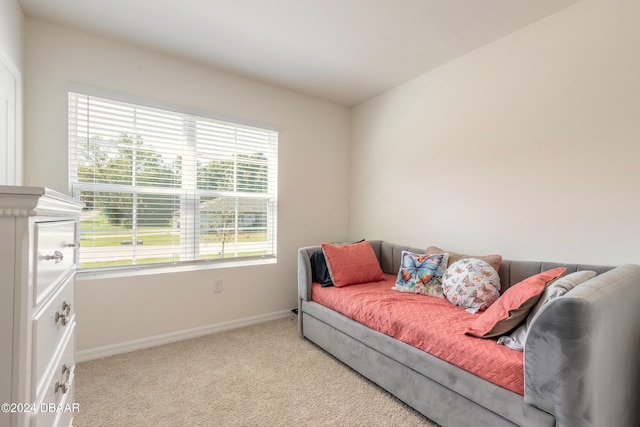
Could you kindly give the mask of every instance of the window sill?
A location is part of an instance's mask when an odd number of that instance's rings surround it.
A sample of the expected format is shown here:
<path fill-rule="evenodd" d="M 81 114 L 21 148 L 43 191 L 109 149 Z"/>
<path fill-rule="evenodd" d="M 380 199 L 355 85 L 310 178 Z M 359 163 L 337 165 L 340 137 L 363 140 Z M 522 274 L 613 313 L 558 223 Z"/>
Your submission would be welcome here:
<path fill-rule="evenodd" d="M 266 259 L 258 259 L 219 261 L 214 263 L 183 265 L 173 265 L 153 266 L 135 267 L 113 270 L 96 270 L 78 271 L 77 276 L 78 281 L 97 279 L 117 278 L 150 275 L 167 274 L 205 270 L 263 265 L 276 264 L 277 258 L 268 258 Z"/>

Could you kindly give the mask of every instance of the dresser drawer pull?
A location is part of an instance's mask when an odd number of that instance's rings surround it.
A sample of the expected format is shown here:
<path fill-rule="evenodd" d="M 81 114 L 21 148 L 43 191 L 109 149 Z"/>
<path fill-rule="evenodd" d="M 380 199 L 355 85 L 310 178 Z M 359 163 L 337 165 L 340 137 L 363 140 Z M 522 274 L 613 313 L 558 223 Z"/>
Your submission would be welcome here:
<path fill-rule="evenodd" d="M 69 365 L 65 364 L 63 364 L 62 367 L 62 375 L 66 375 L 66 382 L 68 382 L 70 378 L 71 371 L 71 367 Z"/>
<path fill-rule="evenodd" d="M 69 304 L 65 301 L 63 301 L 62 307 L 62 311 L 56 311 L 55 317 L 55 321 L 56 323 L 61 322 L 63 326 L 67 324 L 69 319 L 67 318 L 70 316 L 71 304 Z"/>
<path fill-rule="evenodd" d="M 75 249 L 81 248 L 80 247 L 80 242 L 78 241 L 71 243 L 66 243 L 65 246 L 68 247 Z"/>
<path fill-rule="evenodd" d="M 68 391 L 70 386 L 69 382 L 59 383 L 61 382 L 56 381 L 55 386 L 55 393 L 58 393 L 59 390 L 62 390 L 63 395 L 64 394 Z"/>
<path fill-rule="evenodd" d="M 67 317 L 70 316 L 71 310 L 71 304 L 70 304 L 65 301 L 63 301 L 62 305 L 62 309 Z"/>
<path fill-rule="evenodd" d="M 61 322 L 62 322 L 62 326 L 66 325 L 69 321 L 69 317 L 71 314 L 71 304 L 70 304 L 63 300 L 62 305 L 62 311 L 56 311 L 56 323 Z"/>
<path fill-rule="evenodd" d="M 56 311 L 55 319 L 56 323 L 61 322 L 61 323 L 63 326 L 67 324 L 68 322 L 68 320 L 65 314 L 58 311 Z"/>
<path fill-rule="evenodd" d="M 62 261 L 64 257 L 64 256 L 61 252 L 57 251 L 55 251 L 53 255 L 48 255 L 44 256 L 44 259 L 47 260 L 54 260 L 54 261 L 56 264 Z"/>

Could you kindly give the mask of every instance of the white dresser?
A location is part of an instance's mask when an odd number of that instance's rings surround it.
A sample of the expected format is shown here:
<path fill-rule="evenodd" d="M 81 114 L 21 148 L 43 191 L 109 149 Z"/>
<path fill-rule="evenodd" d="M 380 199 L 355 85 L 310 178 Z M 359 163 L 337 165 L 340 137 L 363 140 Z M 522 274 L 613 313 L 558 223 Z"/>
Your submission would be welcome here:
<path fill-rule="evenodd" d="M 74 293 L 78 224 L 82 204 L 66 195 L 44 188 L 32 187 L 0 186 L 0 401 L 2 408 L 0 415 L 0 427 L 41 427 L 70 426 L 78 408 L 73 399 L 73 386 L 75 362 L 75 308 Z"/>

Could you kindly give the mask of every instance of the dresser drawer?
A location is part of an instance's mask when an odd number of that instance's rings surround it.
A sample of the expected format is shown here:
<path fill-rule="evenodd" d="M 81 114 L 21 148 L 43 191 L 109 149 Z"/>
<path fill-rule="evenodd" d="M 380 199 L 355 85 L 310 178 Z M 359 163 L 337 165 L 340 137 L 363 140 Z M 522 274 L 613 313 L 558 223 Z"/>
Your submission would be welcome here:
<path fill-rule="evenodd" d="M 71 333 L 66 339 L 65 345 L 62 351 L 61 357 L 55 359 L 55 365 L 48 373 L 46 386 L 35 401 L 37 410 L 31 421 L 31 427 L 50 427 L 60 425 L 64 420 L 68 420 L 73 411 L 73 385 L 75 370 L 74 356 L 75 348 L 75 334 Z M 75 322 L 69 326 L 75 327 Z"/>
<path fill-rule="evenodd" d="M 63 277 L 71 270 L 75 268 L 75 237 L 76 221 L 57 221 L 55 222 L 41 222 L 35 224 L 35 244 L 36 250 L 34 291 L 35 295 L 34 305 L 36 306 L 42 303 L 55 288 L 59 281 Z"/>
<path fill-rule="evenodd" d="M 73 405 L 76 405 L 72 401 L 72 395 L 67 398 L 67 405 L 70 405 L 72 409 L 71 410 L 67 407 L 62 414 L 59 422 L 57 427 L 72 427 L 73 419 L 75 412 L 77 412 L 79 407 Z"/>
<path fill-rule="evenodd" d="M 46 375 L 54 362 L 64 340 L 74 330 L 75 320 L 74 291 L 74 274 L 72 274 L 56 292 L 48 302 L 33 316 L 33 334 L 32 383 L 38 395 L 47 380 Z"/>
<path fill-rule="evenodd" d="M 72 386 L 71 390 L 67 394 L 66 403 L 62 412 L 59 423 L 58 422 L 58 427 L 72 427 L 73 419 L 75 413 L 79 412 L 79 404 L 74 401 L 73 396 L 74 398 L 73 392 L 74 388 Z"/>

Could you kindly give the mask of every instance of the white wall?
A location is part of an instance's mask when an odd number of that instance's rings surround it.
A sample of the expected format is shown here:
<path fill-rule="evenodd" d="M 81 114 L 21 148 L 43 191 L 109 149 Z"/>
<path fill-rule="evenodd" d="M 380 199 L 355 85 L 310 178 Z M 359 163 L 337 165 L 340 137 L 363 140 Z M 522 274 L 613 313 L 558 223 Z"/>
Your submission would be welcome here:
<path fill-rule="evenodd" d="M 3 104 L 0 108 L 0 185 L 14 185 L 22 183 L 22 146 L 23 142 L 22 133 L 23 120 L 22 113 L 22 82 L 24 35 L 24 17 L 17 0 L 1 0 L 0 5 L 0 100 Z"/>
<path fill-rule="evenodd" d="M 2 0 L 0 3 L 0 54 L 12 62 L 15 67 L 22 71 L 23 55 L 23 44 L 24 17 L 17 0 Z"/>
<path fill-rule="evenodd" d="M 436 245 L 452 250 L 474 253 L 501 253 L 505 258 L 611 264 L 640 262 L 640 71 L 640 2 L 628 0 L 586 0 L 443 66 L 352 109 L 351 188 L 350 238 L 378 238 L 420 247 Z"/>
<path fill-rule="evenodd" d="M 274 125 L 280 129 L 279 148 L 279 205 L 278 264 L 122 278 L 81 280 L 77 282 L 78 350 L 84 350 L 286 310 L 297 306 L 297 248 L 326 240 L 344 239 L 348 234 L 348 161 L 349 111 L 344 107 L 307 97 L 268 85 L 244 79 L 160 54 L 71 30 L 28 17 L 26 25 L 25 82 L 25 180 L 28 185 L 45 185 L 67 193 L 67 101 L 64 85 L 69 81 L 177 105 Z M 223 293 L 213 294 L 212 281 L 219 278 L 223 280 Z M 318 201 L 332 208 L 323 210 Z"/>

